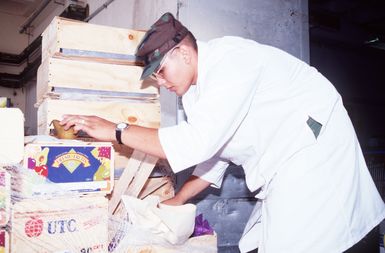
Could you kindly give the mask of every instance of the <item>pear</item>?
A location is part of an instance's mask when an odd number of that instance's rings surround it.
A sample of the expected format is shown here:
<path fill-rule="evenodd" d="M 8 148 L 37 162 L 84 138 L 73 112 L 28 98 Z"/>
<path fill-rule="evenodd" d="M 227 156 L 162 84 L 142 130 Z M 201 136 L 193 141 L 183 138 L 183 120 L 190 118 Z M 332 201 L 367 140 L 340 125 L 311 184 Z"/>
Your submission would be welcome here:
<path fill-rule="evenodd" d="M 76 132 L 75 134 L 74 126 L 72 126 L 67 130 L 64 129 L 64 126 L 61 125 L 59 120 L 52 120 L 51 124 L 53 124 L 55 131 L 56 137 L 60 139 L 75 139 L 76 137 Z"/>

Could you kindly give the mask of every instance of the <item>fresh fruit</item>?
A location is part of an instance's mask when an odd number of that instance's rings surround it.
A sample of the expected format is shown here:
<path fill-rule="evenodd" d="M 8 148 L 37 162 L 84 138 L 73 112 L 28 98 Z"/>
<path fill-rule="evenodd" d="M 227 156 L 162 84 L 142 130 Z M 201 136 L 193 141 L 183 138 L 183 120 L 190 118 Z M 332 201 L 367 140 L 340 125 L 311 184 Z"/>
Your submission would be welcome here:
<path fill-rule="evenodd" d="M 74 139 L 76 138 L 76 134 L 74 129 L 73 126 L 71 127 L 67 130 L 64 129 L 64 126 L 61 125 L 59 120 L 52 120 L 51 124 L 53 124 L 55 130 L 56 136 L 57 138 L 62 139 Z"/>

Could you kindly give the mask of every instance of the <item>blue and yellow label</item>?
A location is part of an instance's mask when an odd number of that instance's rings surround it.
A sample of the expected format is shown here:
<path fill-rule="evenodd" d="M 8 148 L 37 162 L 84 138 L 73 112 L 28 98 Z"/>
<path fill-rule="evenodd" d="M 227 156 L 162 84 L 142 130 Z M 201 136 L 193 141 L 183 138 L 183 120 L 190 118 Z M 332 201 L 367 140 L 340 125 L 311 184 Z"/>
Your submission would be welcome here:
<path fill-rule="evenodd" d="M 99 181 L 110 180 L 111 160 L 111 147 L 107 146 L 41 146 L 41 148 L 36 152 L 28 157 L 28 168 L 33 170 L 40 175 L 44 176 L 52 182 L 59 183 L 78 182 Z"/>

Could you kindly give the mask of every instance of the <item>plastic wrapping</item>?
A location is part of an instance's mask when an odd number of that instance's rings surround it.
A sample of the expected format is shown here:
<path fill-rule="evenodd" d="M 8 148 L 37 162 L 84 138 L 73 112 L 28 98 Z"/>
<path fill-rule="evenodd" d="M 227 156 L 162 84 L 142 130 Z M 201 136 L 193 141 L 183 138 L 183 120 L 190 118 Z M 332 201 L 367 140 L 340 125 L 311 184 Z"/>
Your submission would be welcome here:
<path fill-rule="evenodd" d="M 115 233 L 109 244 L 109 253 L 128 253 L 151 252 L 164 253 L 162 252 L 173 253 L 217 253 L 216 235 L 207 235 L 194 237 L 190 237 L 193 231 L 195 223 L 195 213 L 196 209 L 194 205 L 190 204 L 175 207 L 158 204 L 157 198 L 150 198 L 146 200 L 140 200 L 126 196 L 122 197 L 126 209 L 123 218 L 117 219 L 110 218 L 110 229 L 114 229 Z"/>

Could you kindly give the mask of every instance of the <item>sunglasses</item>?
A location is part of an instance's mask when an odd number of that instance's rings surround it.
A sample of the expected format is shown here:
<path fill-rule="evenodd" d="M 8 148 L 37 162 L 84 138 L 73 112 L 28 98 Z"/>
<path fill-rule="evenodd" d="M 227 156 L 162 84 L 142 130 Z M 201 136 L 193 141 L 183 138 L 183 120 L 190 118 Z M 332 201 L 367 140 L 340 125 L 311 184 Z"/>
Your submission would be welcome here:
<path fill-rule="evenodd" d="M 158 68 L 154 70 L 154 71 L 149 77 L 154 80 L 157 81 L 158 79 L 162 79 L 165 80 L 164 71 L 164 67 L 166 62 L 169 55 L 173 54 L 174 50 L 178 48 L 178 46 L 177 46 L 173 48 L 168 52 L 166 54 L 161 61 Z"/>

